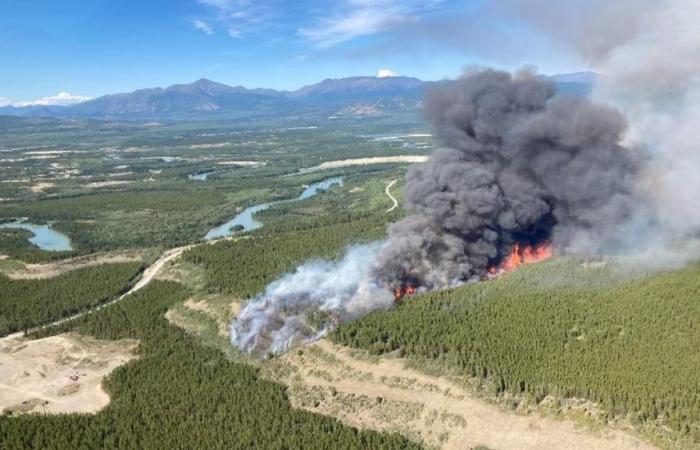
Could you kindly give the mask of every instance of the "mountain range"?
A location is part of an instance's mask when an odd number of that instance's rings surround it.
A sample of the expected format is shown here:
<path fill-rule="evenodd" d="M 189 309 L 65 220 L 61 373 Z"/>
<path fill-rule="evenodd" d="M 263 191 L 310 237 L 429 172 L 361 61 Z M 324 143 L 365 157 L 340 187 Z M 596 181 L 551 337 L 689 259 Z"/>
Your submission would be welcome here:
<path fill-rule="evenodd" d="M 248 118 L 278 115 L 319 113 L 328 115 L 371 116 L 389 114 L 398 110 L 414 110 L 418 108 L 425 89 L 436 82 L 426 82 L 413 77 L 396 76 L 392 77 L 353 77 L 337 79 L 329 79 L 291 91 L 279 91 L 271 89 L 250 89 L 240 86 L 230 86 L 205 79 L 201 79 L 190 84 L 178 84 L 163 88 L 150 88 L 129 92 L 102 96 L 88 101 L 68 106 L 52 106 L 0 107 L 0 115 L 118 120 L 201 120 L 213 118 Z M 574 95 L 585 95 L 590 92 L 596 76 L 590 72 L 558 75 L 551 77 L 561 92 Z"/>

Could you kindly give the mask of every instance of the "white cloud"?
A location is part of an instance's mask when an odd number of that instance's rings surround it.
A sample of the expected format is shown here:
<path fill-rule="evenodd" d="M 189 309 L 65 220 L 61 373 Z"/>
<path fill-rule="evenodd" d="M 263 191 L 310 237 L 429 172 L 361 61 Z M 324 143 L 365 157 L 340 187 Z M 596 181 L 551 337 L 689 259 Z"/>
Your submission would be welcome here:
<path fill-rule="evenodd" d="M 401 76 L 396 72 L 389 69 L 380 69 L 377 73 L 376 77 L 380 78 L 384 78 Z"/>
<path fill-rule="evenodd" d="M 411 0 L 344 0 L 342 9 L 333 15 L 320 19 L 316 27 L 306 28 L 301 28 L 298 33 L 312 42 L 316 46 L 320 48 L 328 48 L 357 37 L 370 35 L 389 30 L 405 23 L 419 21 L 424 13 L 431 11 L 439 4 L 441 0 L 427 0 L 423 1 Z"/>
<path fill-rule="evenodd" d="M 8 99 L 4 97 L 0 97 L 0 107 L 10 106 L 12 102 Z"/>
<path fill-rule="evenodd" d="M 17 107 L 36 106 L 64 106 L 79 103 L 90 100 L 92 98 L 90 97 L 73 94 L 66 92 L 61 92 L 56 95 L 44 97 L 34 100 L 26 101 L 10 102 L 8 99 L 0 98 L 0 106 L 7 106 L 9 105 Z M 3 101 L 9 102 L 8 103 L 3 104 Z"/>
<path fill-rule="evenodd" d="M 214 31 L 209 24 L 201 20 L 195 20 L 194 19 L 193 24 L 196 29 L 201 31 L 208 35 L 210 35 L 214 34 Z"/>
<path fill-rule="evenodd" d="M 241 38 L 245 34 L 249 34 L 252 32 L 259 31 L 280 16 L 284 17 L 283 10 L 286 5 L 283 0 L 251 1 L 253 0 L 198 0 L 198 3 L 205 6 L 209 11 L 208 17 L 210 21 L 219 24 L 228 29 L 228 34 L 235 39 Z"/>

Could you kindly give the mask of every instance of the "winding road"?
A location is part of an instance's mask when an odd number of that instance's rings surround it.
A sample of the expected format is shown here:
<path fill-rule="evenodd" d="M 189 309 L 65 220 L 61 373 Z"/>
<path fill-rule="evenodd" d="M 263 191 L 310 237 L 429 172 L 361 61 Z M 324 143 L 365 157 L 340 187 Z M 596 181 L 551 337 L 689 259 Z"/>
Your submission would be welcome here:
<path fill-rule="evenodd" d="M 390 189 L 397 183 L 398 179 L 394 179 L 386 186 L 385 191 L 386 194 L 394 204 L 391 207 L 386 210 L 386 213 L 389 213 L 398 207 L 398 202 L 396 198 L 391 194 Z"/>
<path fill-rule="evenodd" d="M 103 308 L 118 302 L 137 291 L 147 286 L 168 262 L 176 258 L 186 251 L 195 246 L 195 244 L 184 246 L 166 250 L 157 260 L 143 271 L 139 280 L 135 283 L 133 287 L 119 297 L 90 309 L 35 328 L 29 331 L 36 331 L 67 322 L 97 311 Z M 13 333 L 0 338 L 0 342 L 18 338 L 24 336 L 24 331 Z"/>

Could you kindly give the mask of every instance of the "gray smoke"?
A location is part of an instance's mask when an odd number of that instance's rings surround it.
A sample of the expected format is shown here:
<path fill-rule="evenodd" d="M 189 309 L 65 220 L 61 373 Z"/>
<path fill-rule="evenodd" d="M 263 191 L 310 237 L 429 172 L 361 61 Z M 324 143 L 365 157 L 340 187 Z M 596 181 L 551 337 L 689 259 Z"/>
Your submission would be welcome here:
<path fill-rule="evenodd" d="M 249 302 L 231 325 L 230 334 L 233 345 L 248 353 L 267 354 L 280 354 L 293 346 L 319 339 L 339 323 L 357 318 L 377 309 L 386 309 L 393 305 L 393 297 L 390 292 L 377 284 L 370 275 L 371 262 L 375 260 L 381 243 L 374 243 L 350 248 L 339 262 L 312 261 L 298 267 L 294 273 L 289 274 L 270 284 L 264 292 Z"/>
<path fill-rule="evenodd" d="M 552 2 L 548 0 L 495 0 L 500 12 L 543 32 L 556 42 L 569 48 L 600 75 L 593 97 L 622 111 L 628 121 L 630 129 L 625 142 L 629 147 L 642 148 L 648 153 L 649 160 L 636 180 L 637 189 L 644 198 L 654 223 L 629 223 L 630 234 L 644 233 L 640 239 L 650 261 L 695 260 L 700 254 L 695 250 L 684 251 L 689 238 L 700 237 L 700 209 L 697 198 L 700 187 L 700 149 L 697 129 L 700 122 L 700 27 L 696 26 L 700 18 L 700 3 L 696 0 L 572 0 L 564 2 Z"/>
<path fill-rule="evenodd" d="M 535 244 L 548 241 L 561 252 L 594 253 L 604 246 L 608 249 L 624 244 L 620 225 L 631 221 L 639 209 L 639 199 L 633 195 L 634 180 L 640 164 L 632 152 L 620 145 L 626 127 L 623 117 L 616 111 L 581 98 L 556 97 L 554 84 L 525 71 L 515 75 L 490 69 L 466 74 L 456 81 L 445 83 L 427 94 L 424 113 L 432 125 L 435 141 L 441 148 L 433 153 L 427 163 L 413 168 L 408 172 L 405 196 L 409 216 L 390 227 L 388 241 L 380 253 L 376 266 L 377 277 L 387 286 L 416 286 L 428 290 L 442 288 L 481 278 L 511 250 L 514 244 Z"/>

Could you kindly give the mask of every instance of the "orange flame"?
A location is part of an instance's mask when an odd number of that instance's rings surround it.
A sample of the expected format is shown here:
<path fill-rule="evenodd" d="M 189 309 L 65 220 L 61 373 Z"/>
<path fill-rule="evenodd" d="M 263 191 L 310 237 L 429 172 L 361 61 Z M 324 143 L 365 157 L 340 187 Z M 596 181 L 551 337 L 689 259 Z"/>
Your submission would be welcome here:
<path fill-rule="evenodd" d="M 402 297 L 409 296 L 415 294 L 416 290 L 417 289 L 413 286 L 407 286 L 403 287 L 398 287 L 394 288 L 393 292 L 395 299 L 395 301 L 399 302 L 404 298 Z"/>
<path fill-rule="evenodd" d="M 512 248 L 510 254 L 503 260 L 499 266 L 493 266 L 488 269 L 490 275 L 495 276 L 503 273 L 512 271 L 524 264 L 536 263 L 547 259 L 552 256 L 552 246 L 548 243 L 544 243 L 533 246 L 528 245 L 522 248 L 517 242 Z"/>

